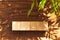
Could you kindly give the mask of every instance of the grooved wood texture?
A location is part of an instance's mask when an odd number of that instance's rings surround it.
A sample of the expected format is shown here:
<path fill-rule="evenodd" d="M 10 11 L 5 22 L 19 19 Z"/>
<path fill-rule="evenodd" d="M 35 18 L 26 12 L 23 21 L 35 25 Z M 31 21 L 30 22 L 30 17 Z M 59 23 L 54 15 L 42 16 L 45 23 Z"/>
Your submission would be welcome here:
<path fill-rule="evenodd" d="M 23 32 L 21 31 L 22 32 L 18 31 L 14 31 L 13 33 L 11 26 L 12 28 L 12 21 L 41 21 L 45 19 L 41 17 L 43 16 L 39 16 L 41 15 L 37 12 L 37 8 L 35 7 L 32 12 L 30 16 L 27 16 L 27 13 L 30 8 L 32 1 L 30 0 L 0 0 L 0 30 L 1 28 L 0 35 L 0 40 L 20 40 L 21 37 L 23 39 L 21 40 L 26 40 L 27 38 L 31 38 L 31 40 L 33 36 L 36 40 L 36 37 L 39 37 L 44 36 L 45 31 L 36 31 L 38 32 L 34 31 L 29 32 L 31 31 L 24 32 L 26 31 Z M 41 14 L 42 14 L 42 13 L 41 12 Z M 42 19 L 41 20 L 41 18 L 42 18 Z"/>

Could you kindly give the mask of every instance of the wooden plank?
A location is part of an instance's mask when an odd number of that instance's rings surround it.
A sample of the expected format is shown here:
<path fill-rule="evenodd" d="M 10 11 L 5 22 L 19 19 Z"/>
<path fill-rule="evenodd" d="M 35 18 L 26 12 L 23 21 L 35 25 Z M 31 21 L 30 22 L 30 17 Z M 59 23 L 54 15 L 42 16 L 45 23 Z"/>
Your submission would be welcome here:
<path fill-rule="evenodd" d="M 48 29 L 48 23 L 46 22 L 34 21 L 12 21 L 12 31 L 43 31 L 41 30 L 47 31 Z"/>

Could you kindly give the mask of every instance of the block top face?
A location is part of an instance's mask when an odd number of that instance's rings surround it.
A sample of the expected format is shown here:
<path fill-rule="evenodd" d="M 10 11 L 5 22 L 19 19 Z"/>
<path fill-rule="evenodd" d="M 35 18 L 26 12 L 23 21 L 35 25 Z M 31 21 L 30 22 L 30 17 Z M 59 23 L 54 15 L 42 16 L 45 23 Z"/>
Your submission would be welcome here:
<path fill-rule="evenodd" d="M 12 31 L 43 31 L 48 29 L 48 24 L 46 22 L 44 23 L 45 22 L 33 21 L 12 21 Z"/>

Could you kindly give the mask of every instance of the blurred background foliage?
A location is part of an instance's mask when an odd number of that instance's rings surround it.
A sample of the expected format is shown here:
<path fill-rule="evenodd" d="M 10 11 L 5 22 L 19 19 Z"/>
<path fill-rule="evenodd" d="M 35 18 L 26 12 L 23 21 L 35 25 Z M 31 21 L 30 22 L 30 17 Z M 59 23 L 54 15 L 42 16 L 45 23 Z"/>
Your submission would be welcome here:
<path fill-rule="evenodd" d="M 38 13 L 40 10 L 44 10 L 45 7 L 48 2 L 49 4 L 48 6 L 47 4 L 47 9 L 52 9 L 51 10 L 51 13 L 53 13 L 59 16 L 60 16 L 60 0 L 48 0 L 50 1 L 46 0 L 38 0 L 40 1 L 36 0 L 32 0 L 31 8 L 29 10 L 27 15 L 28 17 L 31 13 L 34 7 L 37 6 L 38 11 L 37 9 Z M 47 10 L 47 11 L 48 11 L 49 10 Z M 49 14 L 49 13 L 48 12 L 48 14 Z"/>

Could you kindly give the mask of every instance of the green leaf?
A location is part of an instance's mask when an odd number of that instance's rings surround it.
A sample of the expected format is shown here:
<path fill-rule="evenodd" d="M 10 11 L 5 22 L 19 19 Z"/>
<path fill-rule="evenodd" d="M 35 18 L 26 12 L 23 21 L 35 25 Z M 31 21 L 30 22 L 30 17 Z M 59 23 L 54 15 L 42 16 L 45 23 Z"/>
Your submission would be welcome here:
<path fill-rule="evenodd" d="M 34 2 L 32 2 L 30 10 L 28 12 L 27 16 L 29 16 L 34 7 L 35 3 L 35 0 L 32 1 Z"/>
<path fill-rule="evenodd" d="M 38 7 L 38 0 L 36 0 L 36 7 Z"/>
<path fill-rule="evenodd" d="M 58 0 L 58 5 L 60 8 L 60 0 Z"/>
<path fill-rule="evenodd" d="M 47 1 L 48 0 L 41 0 L 41 2 L 39 2 L 39 7 L 38 5 L 39 9 L 37 10 L 43 9 Z"/>
<path fill-rule="evenodd" d="M 58 2 L 54 0 L 52 0 L 53 8 L 53 12 L 56 12 L 58 8 Z"/>
<path fill-rule="evenodd" d="M 52 0 L 52 3 L 54 3 L 54 0 Z"/>

